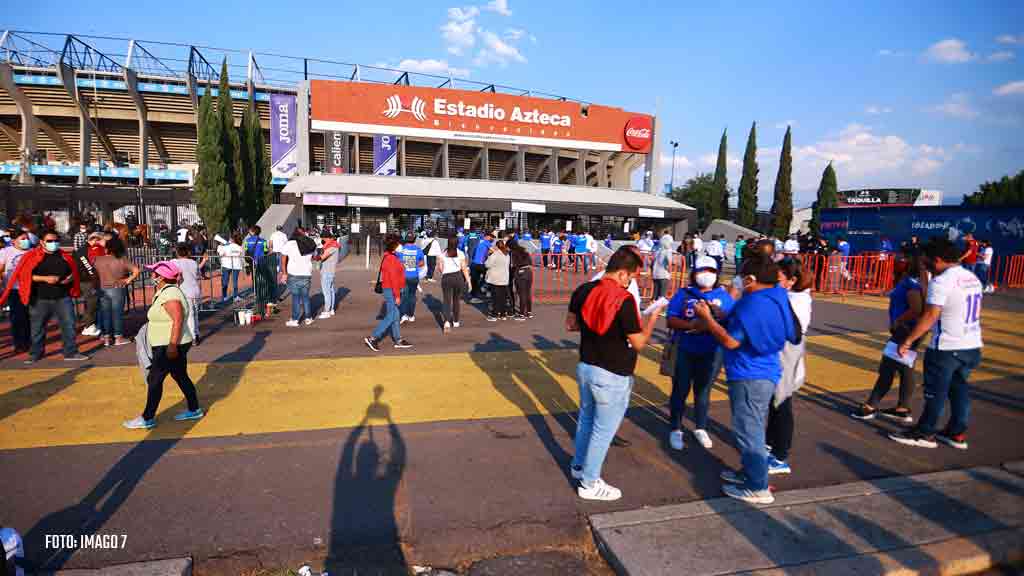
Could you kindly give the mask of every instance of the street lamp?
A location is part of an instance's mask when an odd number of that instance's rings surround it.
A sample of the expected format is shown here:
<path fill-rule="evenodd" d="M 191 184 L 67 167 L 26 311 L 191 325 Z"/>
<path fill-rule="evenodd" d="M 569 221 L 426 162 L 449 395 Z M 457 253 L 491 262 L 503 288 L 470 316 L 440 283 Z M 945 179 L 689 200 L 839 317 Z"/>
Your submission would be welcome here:
<path fill-rule="evenodd" d="M 672 161 L 670 181 L 670 191 L 674 189 L 674 181 L 675 159 L 676 149 L 679 144 L 677 141 L 670 141 L 670 145 L 672 146 Z"/>

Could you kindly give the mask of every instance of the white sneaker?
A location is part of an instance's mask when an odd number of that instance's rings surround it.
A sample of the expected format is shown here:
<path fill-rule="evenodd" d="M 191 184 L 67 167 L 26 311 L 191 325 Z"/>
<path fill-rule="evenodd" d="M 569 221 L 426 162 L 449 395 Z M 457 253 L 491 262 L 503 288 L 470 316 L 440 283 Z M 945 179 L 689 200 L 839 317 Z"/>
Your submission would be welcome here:
<path fill-rule="evenodd" d="M 318 319 L 327 319 L 331 317 L 331 314 L 328 312 L 322 312 L 318 317 Z"/>
<path fill-rule="evenodd" d="M 311 318 L 306 318 L 303 322 L 306 326 L 310 325 L 314 323 L 314 320 Z"/>
<path fill-rule="evenodd" d="M 698 429 L 694 431 L 694 436 L 698 442 L 703 448 L 707 449 L 711 449 L 713 444 L 706 430 L 702 429 Z"/>
<path fill-rule="evenodd" d="M 403 315 L 402 315 L 400 319 L 400 325 L 405 323 L 409 321 L 409 319 L 407 316 Z"/>
<path fill-rule="evenodd" d="M 682 430 L 673 430 L 670 434 L 669 439 L 669 443 L 672 448 L 676 450 L 683 450 L 685 446 L 683 434 Z"/>
<path fill-rule="evenodd" d="M 297 327 L 299 326 L 299 322 L 295 320 L 288 320 L 285 325 L 288 327 Z"/>
<path fill-rule="evenodd" d="M 336 311 L 332 310 L 329 313 L 330 318 L 335 316 L 335 312 Z"/>
<path fill-rule="evenodd" d="M 446 333 L 450 332 L 451 328 L 451 323 L 447 321 L 446 321 L 443 326 L 443 332 Z"/>
<path fill-rule="evenodd" d="M 774 495 L 768 490 L 753 490 L 737 485 L 727 484 L 722 487 L 723 492 L 726 496 L 752 504 L 770 504 L 774 503 Z"/>
<path fill-rule="evenodd" d="M 407 320 L 409 323 L 414 323 L 415 321 L 415 316 L 409 316 L 408 315 Z"/>
<path fill-rule="evenodd" d="M 454 328 L 459 328 L 460 326 L 460 322 L 454 322 L 453 325 Z"/>
<path fill-rule="evenodd" d="M 94 323 L 82 330 L 81 334 L 87 336 L 98 336 L 102 333 Z"/>
<path fill-rule="evenodd" d="M 599 478 L 595 481 L 591 487 L 585 487 L 581 485 L 577 490 L 579 497 L 586 500 L 613 501 L 620 499 L 622 495 L 621 490 L 609 485 Z"/>

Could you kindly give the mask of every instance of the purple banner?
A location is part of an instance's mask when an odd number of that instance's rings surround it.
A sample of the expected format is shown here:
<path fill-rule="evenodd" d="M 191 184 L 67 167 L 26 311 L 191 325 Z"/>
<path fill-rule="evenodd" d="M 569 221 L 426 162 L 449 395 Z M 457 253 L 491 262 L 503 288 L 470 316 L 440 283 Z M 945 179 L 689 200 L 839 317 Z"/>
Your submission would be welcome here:
<path fill-rule="evenodd" d="M 397 175 L 397 164 L 398 142 L 397 137 L 390 135 L 375 135 L 373 138 L 373 153 L 374 169 L 373 173 L 376 175 Z"/>
<path fill-rule="evenodd" d="M 283 94 L 271 94 L 270 98 L 271 134 L 271 168 L 273 177 L 289 178 L 297 174 L 297 107 L 296 96 Z"/>

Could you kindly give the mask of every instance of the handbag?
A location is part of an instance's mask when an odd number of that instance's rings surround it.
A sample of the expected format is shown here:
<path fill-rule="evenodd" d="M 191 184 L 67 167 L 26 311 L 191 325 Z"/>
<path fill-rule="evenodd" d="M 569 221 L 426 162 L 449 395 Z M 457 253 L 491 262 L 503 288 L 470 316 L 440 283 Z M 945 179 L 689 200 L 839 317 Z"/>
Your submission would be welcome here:
<path fill-rule="evenodd" d="M 383 258 L 378 271 L 378 275 L 373 289 L 376 294 L 383 294 L 383 288 L 381 278 L 382 269 L 383 263 Z"/>
<path fill-rule="evenodd" d="M 659 373 L 664 376 L 674 376 L 676 363 L 678 354 L 678 341 L 675 339 L 673 330 L 672 339 L 664 345 L 661 353 Z"/>

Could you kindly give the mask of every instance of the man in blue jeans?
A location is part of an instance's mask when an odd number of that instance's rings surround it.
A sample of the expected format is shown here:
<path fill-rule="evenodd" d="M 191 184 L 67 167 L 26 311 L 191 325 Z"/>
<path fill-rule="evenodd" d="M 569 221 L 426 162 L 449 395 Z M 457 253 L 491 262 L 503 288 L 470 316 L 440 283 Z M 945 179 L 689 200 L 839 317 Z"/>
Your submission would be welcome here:
<path fill-rule="evenodd" d="M 415 322 L 415 310 L 417 302 L 417 290 L 419 283 L 421 269 L 425 267 L 425 256 L 421 248 L 416 245 L 416 237 L 411 233 L 406 236 L 406 241 L 397 254 L 403 265 L 405 278 L 405 286 L 402 291 L 400 308 L 401 314 L 400 323 Z"/>
<path fill-rule="evenodd" d="M 621 498 L 621 491 L 601 480 L 601 470 L 610 445 L 628 407 L 638 352 L 647 344 L 659 317 L 660 305 L 642 323 L 634 297 L 626 289 L 639 273 L 642 263 L 640 257 L 628 247 L 623 247 L 613 254 L 601 279 L 581 285 L 572 295 L 566 320 L 566 329 L 580 332 L 580 361 L 577 367 L 577 377 L 580 394 L 580 406 L 575 437 L 575 453 L 571 465 L 571 476 L 581 482 L 577 493 L 582 499 L 612 501 Z"/>
<path fill-rule="evenodd" d="M 727 484 L 722 487 L 727 496 L 753 504 L 769 504 L 775 501 L 768 487 L 768 459 L 765 436 L 767 416 L 774 392 L 781 375 L 779 354 L 787 341 L 797 344 L 801 341 L 800 331 L 796 329 L 786 290 L 778 285 L 779 268 L 770 258 L 760 255 L 746 259 L 741 270 L 744 294 L 734 307 L 725 328 L 718 323 L 706 302 L 697 302 L 694 309 L 697 316 L 706 323 L 707 329 L 723 347 L 735 439 L 741 456 L 742 471 L 723 470 L 721 477 Z"/>
<path fill-rule="evenodd" d="M 939 237 L 932 240 L 925 250 L 925 266 L 933 275 L 928 284 L 928 294 L 924 311 L 912 330 L 899 346 L 899 354 L 906 357 L 913 343 L 931 329 L 933 334 L 924 359 L 924 386 L 925 408 L 915 427 L 909 430 L 890 434 L 890 439 L 905 445 L 928 448 L 937 448 L 937 441 L 962 451 L 968 448 L 966 433 L 969 416 L 970 395 L 968 381 L 971 372 L 981 362 L 982 334 L 980 319 L 983 288 L 976 275 L 960 264 L 961 254 L 955 244 L 944 238 Z M 944 411 L 947 397 L 950 401 L 951 413 L 947 426 L 941 432 L 937 432 L 938 423 Z"/>

